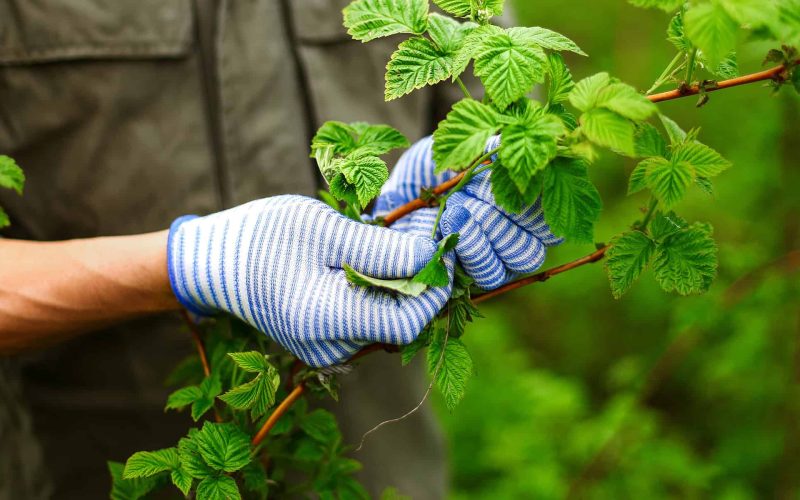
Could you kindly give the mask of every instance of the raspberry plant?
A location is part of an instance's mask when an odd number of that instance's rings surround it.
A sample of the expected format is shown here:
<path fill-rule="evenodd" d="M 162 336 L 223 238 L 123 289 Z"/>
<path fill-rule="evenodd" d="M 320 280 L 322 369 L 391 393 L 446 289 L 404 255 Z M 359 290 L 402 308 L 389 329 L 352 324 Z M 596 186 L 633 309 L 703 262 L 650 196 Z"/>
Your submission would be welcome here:
<path fill-rule="evenodd" d="M 685 130 L 657 109 L 655 102 L 699 94 L 698 107 L 706 104 L 712 91 L 767 80 L 776 90 L 787 83 L 800 92 L 797 47 L 800 43 L 799 0 L 697 0 L 630 0 L 638 6 L 659 8 L 673 14 L 666 34 L 678 53 L 645 94 L 604 72 L 575 81 L 562 54 L 586 55 L 573 40 L 542 27 L 499 28 L 490 21 L 503 12 L 503 0 L 433 0 L 443 14 L 432 12 L 428 0 L 356 0 L 344 9 L 344 24 L 352 38 L 365 42 L 397 34 L 405 37 L 387 64 L 385 99 L 394 100 L 428 85 L 454 83 L 465 93 L 434 132 L 434 158 L 438 169 L 460 172 L 453 181 L 425 190 L 416 201 L 370 223 L 389 225 L 419 206 L 438 205 L 440 217 L 449 197 L 481 171 L 491 170 L 493 192 L 499 207 L 514 213 L 541 197 L 546 219 L 553 232 L 571 242 L 594 242 L 594 227 L 602 210 L 601 196 L 589 177 L 592 160 L 603 150 L 639 161 L 629 178 L 628 194 L 642 198 L 643 215 L 632 214 L 630 227 L 586 257 L 519 280 L 480 296 L 464 272 L 456 267 L 452 297 L 445 310 L 409 345 L 401 347 L 403 365 L 425 349 L 428 370 L 451 412 L 464 395 L 473 364 L 462 338 L 467 323 L 479 313 L 474 303 L 522 285 L 543 280 L 605 257 L 612 295 L 620 298 L 648 268 L 664 291 L 684 295 L 702 293 L 711 286 L 717 267 L 717 250 L 709 223 L 685 221 L 678 213 L 681 200 L 691 188 L 713 194 L 713 180 L 731 164 L 712 148 L 699 142 L 699 129 Z M 169 382 L 182 386 L 167 399 L 166 410 L 186 411 L 197 424 L 173 448 L 135 453 L 125 464 L 110 462 L 114 498 L 138 498 L 171 483 L 187 496 L 205 499 L 317 494 L 322 498 L 368 498 L 368 494 L 351 475 L 360 467 L 351 457 L 331 413 L 310 409 L 304 393 L 337 398 L 335 374 L 350 368 L 311 370 L 267 343 L 264 335 L 235 320 L 222 317 L 198 330 L 189 321 L 199 352 L 179 365 Z M 380 124 L 325 122 L 311 143 L 311 152 L 330 188 L 321 198 L 356 221 L 389 177 L 383 154 L 410 144 L 397 130 Z M 439 252 L 420 274 L 410 280 L 379 280 L 345 268 L 352 286 L 378 287 L 409 295 L 449 281 L 443 257 L 455 244 L 455 235 L 441 240 Z M 744 29 L 753 37 L 778 42 L 765 61 L 781 64 L 773 69 L 737 78 L 736 41 Z M 483 95 L 472 96 L 460 78 L 470 67 L 485 89 Z M 487 140 L 499 133 L 502 145 L 486 152 Z M 396 351 L 398 346 L 365 347 L 363 355 L 380 348 Z M 288 473 L 305 478 L 294 485 L 286 480 Z M 664 85 L 674 89 L 655 94 Z M 392 489 L 384 497 L 396 497 Z"/>

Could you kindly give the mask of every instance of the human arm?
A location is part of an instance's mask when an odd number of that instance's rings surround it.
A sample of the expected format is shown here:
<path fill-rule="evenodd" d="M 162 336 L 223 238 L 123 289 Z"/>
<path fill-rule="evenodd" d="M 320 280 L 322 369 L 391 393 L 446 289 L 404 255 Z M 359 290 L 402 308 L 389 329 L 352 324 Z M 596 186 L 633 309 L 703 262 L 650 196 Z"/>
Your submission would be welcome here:
<path fill-rule="evenodd" d="M 52 242 L 35 242 L 0 238 L 0 353 L 6 354 L 46 345 L 123 320 L 153 313 L 175 310 L 180 306 L 170 288 L 167 272 L 166 257 L 167 231 L 128 236 L 94 238 Z"/>

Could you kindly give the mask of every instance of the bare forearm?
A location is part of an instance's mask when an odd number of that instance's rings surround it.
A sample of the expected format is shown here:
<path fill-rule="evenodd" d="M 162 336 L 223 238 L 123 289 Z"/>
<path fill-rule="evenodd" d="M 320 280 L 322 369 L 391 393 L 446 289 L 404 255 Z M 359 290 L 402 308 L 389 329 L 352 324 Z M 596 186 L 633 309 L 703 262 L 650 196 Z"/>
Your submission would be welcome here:
<path fill-rule="evenodd" d="M 0 239 L 0 353 L 9 353 L 51 343 L 65 337 L 81 333 L 122 320 L 151 313 L 177 309 L 178 304 L 170 289 L 166 261 L 166 231 L 140 235 L 51 242 L 34 242 Z"/>

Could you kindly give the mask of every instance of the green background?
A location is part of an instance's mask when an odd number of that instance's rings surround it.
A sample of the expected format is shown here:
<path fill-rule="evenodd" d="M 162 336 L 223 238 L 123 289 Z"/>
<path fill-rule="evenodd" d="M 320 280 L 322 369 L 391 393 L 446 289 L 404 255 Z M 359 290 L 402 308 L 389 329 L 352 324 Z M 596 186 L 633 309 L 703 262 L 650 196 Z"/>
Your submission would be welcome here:
<path fill-rule="evenodd" d="M 621 301 L 612 299 L 602 262 L 508 294 L 481 307 L 486 317 L 470 327 L 464 339 L 475 361 L 476 376 L 470 381 L 466 398 L 451 415 L 435 400 L 448 436 L 453 498 L 638 498 L 800 498 L 800 252 L 800 154 L 800 99 L 790 87 L 776 95 L 759 84 L 713 93 L 709 104 L 698 110 L 695 97 L 660 104 L 660 109 L 686 128 L 701 127 L 700 139 L 735 163 L 717 179 L 714 198 L 695 190 L 676 210 L 689 221 L 711 221 L 719 247 L 719 276 L 708 295 L 684 298 L 663 294 L 648 272 Z M 605 70 L 642 90 L 648 89 L 675 54 L 664 33 L 670 17 L 660 11 L 638 9 L 621 0 L 517 0 L 516 11 L 520 24 L 553 29 L 574 39 L 591 57 L 566 56 L 576 80 Z M 608 154 L 592 165 L 591 172 L 606 205 L 595 238 L 605 243 L 631 224 L 647 201 L 645 192 L 627 198 L 625 186 L 634 161 Z M 769 44 L 741 41 L 739 48 L 740 73 L 758 72 Z M 566 244 L 548 253 L 547 268 L 593 251 L 592 245 Z"/>

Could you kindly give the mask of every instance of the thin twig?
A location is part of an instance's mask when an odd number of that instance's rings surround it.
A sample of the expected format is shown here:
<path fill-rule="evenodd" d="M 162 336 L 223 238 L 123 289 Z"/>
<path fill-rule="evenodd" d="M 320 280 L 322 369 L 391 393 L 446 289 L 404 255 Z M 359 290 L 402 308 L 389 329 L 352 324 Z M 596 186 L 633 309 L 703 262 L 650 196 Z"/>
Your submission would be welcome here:
<path fill-rule="evenodd" d="M 185 309 L 181 309 L 180 313 L 191 334 L 202 365 L 204 374 L 206 377 L 210 376 L 211 371 L 207 357 L 205 347 L 200 333 L 198 328 Z"/>
<path fill-rule="evenodd" d="M 296 400 L 302 395 L 305 390 L 305 383 L 302 382 L 294 387 L 294 388 L 269 417 L 252 440 L 252 446 L 258 446 L 263 440 L 281 417 L 288 411 Z"/>

